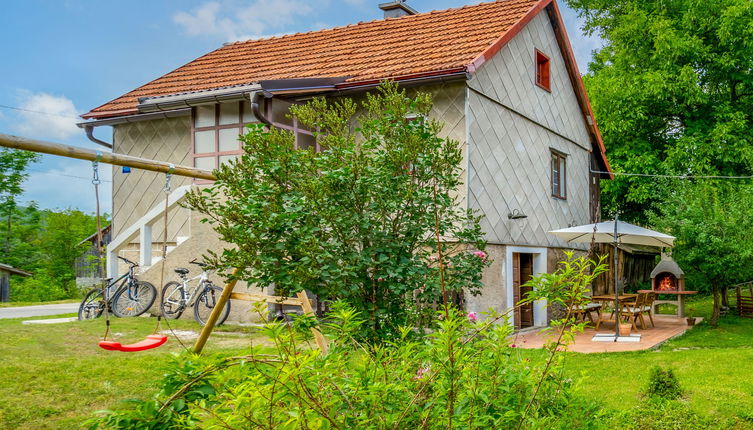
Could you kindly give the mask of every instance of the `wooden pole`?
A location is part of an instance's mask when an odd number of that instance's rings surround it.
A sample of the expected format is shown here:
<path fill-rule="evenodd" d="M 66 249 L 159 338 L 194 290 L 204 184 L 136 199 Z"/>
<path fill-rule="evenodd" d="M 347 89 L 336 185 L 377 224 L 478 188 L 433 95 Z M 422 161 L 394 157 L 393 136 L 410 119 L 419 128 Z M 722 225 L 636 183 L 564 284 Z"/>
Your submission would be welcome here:
<path fill-rule="evenodd" d="M 171 173 L 175 175 L 208 180 L 216 180 L 215 176 L 209 171 L 188 166 L 174 165 L 170 163 L 115 153 L 90 150 L 68 145 L 19 137 L 0 133 L 0 146 L 11 148 L 72 158 L 91 161 L 97 161 L 109 164 L 123 166 L 164 173 Z"/>
<path fill-rule="evenodd" d="M 231 274 L 231 280 L 225 284 L 223 291 L 200 334 L 195 343 L 192 351 L 197 354 L 201 353 L 206 342 L 211 334 L 216 323 L 221 313 L 224 309 L 230 297 L 237 282 L 236 276 L 240 273 L 240 269 L 235 268 Z"/>
<path fill-rule="evenodd" d="M 321 332 L 316 328 L 312 326 L 311 331 L 320 350 L 322 355 L 326 355 L 328 351 L 328 345 L 326 340 Z M 305 314 L 311 315 L 315 315 L 307 294 L 305 290 L 304 290 L 296 294 L 298 298 L 301 302 L 301 306 Z"/>

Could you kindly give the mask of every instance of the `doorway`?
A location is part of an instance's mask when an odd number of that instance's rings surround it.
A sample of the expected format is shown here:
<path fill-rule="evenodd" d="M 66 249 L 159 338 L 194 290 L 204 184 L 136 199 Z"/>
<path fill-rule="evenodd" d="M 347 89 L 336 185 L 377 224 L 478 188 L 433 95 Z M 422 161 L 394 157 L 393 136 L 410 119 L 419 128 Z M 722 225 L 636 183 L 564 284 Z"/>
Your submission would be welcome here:
<path fill-rule="evenodd" d="M 532 287 L 523 285 L 533 278 L 534 272 L 534 254 L 526 253 L 519 253 L 515 252 L 512 256 L 512 264 L 513 268 L 512 279 L 514 305 L 526 297 L 529 292 L 532 291 Z M 534 306 L 531 301 L 515 309 L 514 318 L 515 328 L 520 329 L 534 326 Z"/>

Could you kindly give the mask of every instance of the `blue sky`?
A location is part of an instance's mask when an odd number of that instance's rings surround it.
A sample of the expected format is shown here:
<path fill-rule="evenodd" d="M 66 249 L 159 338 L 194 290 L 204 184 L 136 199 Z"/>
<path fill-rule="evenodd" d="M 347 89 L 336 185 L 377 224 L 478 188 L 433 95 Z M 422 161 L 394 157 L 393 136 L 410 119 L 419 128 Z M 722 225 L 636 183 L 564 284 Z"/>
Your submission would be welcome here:
<path fill-rule="evenodd" d="M 4 3 L 0 23 L 0 56 L 3 60 L 0 70 L 0 132 L 97 149 L 76 126 L 77 116 L 159 76 L 229 41 L 320 29 L 381 18 L 382 12 L 377 8 L 378 0 L 160 0 L 103 1 L 87 0 L 25 0 Z M 31 167 L 22 202 L 36 201 L 42 208 L 76 208 L 90 212 L 94 210 L 91 163 L 44 155 L 42 160 Z M 560 4 L 580 68 L 585 71 L 592 50 L 599 48 L 599 39 L 583 35 L 576 15 L 564 5 Z M 450 8 L 478 2 L 470 0 L 408 0 L 408 4 L 421 12 Z M 105 180 L 104 209 L 110 211 L 110 169 L 105 166 L 101 176 Z M 111 142 L 111 128 L 97 128 L 96 136 Z"/>

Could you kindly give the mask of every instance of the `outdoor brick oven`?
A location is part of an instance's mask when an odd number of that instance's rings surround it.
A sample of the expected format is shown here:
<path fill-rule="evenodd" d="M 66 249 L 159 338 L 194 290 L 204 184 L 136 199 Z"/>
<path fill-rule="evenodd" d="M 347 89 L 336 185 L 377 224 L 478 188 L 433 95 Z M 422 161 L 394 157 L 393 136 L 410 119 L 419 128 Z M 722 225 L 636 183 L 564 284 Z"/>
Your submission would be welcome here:
<path fill-rule="evenodd" d="M 664 303 L 671 304 L 676 306 L 676 315 L 680 316 L 684 316 L 684 299 L 685 295 L 694 294 L 698 291 L 687 291 L 685 288 L 685 277 L 684 273 L 677 263 L 667 254 L 661 253 L 661 260 L 651 273 L 652 290 L 639 290 L 639 292 L 652 292 L 666 296 L 674 296 L 676 300 L 655 300 L 653 304 L 655 312 L 657 306 Z"/>
<path fill-rule="evenodd" d="M 672 293 L 670 292 L 685 291 L 685 281 L 684 273 L 677 263 L 669 255 L 662 253 L 661 260 L 651 273 L 652 290 L 658 293 L 665 292 Z"/>

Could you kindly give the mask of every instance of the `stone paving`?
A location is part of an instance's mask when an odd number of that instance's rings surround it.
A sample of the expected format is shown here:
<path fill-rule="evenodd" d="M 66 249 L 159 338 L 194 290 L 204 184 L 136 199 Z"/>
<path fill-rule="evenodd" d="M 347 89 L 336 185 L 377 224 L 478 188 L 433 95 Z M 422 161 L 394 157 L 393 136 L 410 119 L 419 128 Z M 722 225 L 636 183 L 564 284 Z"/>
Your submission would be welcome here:
<path fill-rule="evenodd" d="M 574 344 L 569 346 L 568 350 L 572 352 L 587 353 L 619 352 L 645 350 L 655 348 L 668 340 L 678 336 L 693 328 L 687 325 L 686 318 L 663 315 L 654 315 L 654 321 L 657 327 L 652 327 L 649 321 L 646 329 L 632 330 L 642 336 L 639 342 L 596 342 L 592 340 L 597 333 L 615 333 L 613 324 L 602 324 L 598 332 L 592 327 L 587 328 L 584 332 L 576 335 Z M 515 347 L 526 348 L 542 348 L 550 334 L 536 330 L 518 334 L 514 339 Z M 696 325 L 701 322 L 703 318 L 697 318 Z"/>

